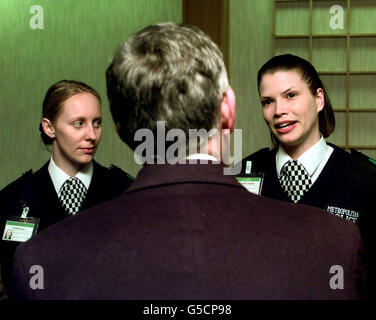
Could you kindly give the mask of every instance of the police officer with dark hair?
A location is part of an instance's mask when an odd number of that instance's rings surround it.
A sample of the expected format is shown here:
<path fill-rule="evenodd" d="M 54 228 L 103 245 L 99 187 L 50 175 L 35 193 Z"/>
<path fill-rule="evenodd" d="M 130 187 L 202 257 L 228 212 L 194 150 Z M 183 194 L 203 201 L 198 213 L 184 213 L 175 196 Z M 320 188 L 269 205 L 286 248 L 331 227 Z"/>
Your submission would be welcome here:
<path fill-rule="evenodd" d="M 333 132 L 335 125 L 334 113 L 330 101 L 323 84 L 315 68 L 308 61 L 293 55 L 287 54 L 273 57 L 261 67 L 258 73 L 258 87 L 264 119 L 270 130 L 274 149 L 264 148 L 242 160 L 242 175 L 246 176 L 251 173 L 260 173 L 264 176 L 261 195 L 272 198 L 322 208 L 335 215 L 353 222 L 359 226 L 372 265 L 373 256 L 375 251 L 371 237 L 371 229 L 375 224 L 374 196 L 376 191 L 376 167 L 371 159 L 354 150 L 351 154 L 324 140 Z M 374 281 L 371 273 L 370 283 Z"/>
<path fill-rule="evenodd" d="M 10 276 L 14 252 L 19 244 L 26 241 L 36 233 L 65 218 L 74 215 L 83 210 L 119 196 L 132 182 L 133 178 L 118 167 L 112 166 L 108 168 L 102 166 L 93 160 L 101 138 L 102 125 L 101 100 L 99 94 L 92 88 L 84 83 L 71 80 L 63 80 L 54 84 L 48 89 L 43 103 L 42 120 L 40 126 L 42 140 L 47 145 L 52 145 L 52 157 L 44 166 L 34 173 L 30 170 L 18 179 L 7 186 L 0 193 L 1 209 L 0 213 L 1 243 L 1 268 L 2 278 L 5 288 L 9 288 Z M 11 229 L 12 236 L 10 240 L 2 234 Z"/>

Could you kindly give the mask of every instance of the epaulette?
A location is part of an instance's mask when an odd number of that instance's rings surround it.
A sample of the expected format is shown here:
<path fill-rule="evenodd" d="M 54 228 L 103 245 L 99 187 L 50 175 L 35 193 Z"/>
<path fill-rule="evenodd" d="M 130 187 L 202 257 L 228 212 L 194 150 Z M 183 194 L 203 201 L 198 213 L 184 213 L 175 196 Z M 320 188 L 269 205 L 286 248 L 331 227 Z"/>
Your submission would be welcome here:
<path fill-rule="evenodd" d="M 30 168 L 29 170 L 24 172 L 23 175 L 23 176 L 32 174 L 33 172 L 32 168 L 31 170 Z"/>
<path fill-rule="evenodd" d="M 369 157 L 361 152 L 357 150 L 353 149 L 350 148 L 351 155 L 352 155 L 363 161 L 367 161 L 366 162 L 375 166 L 376 166 L 376 160 Z"/>
<path fill-rule="evenodd" d="M 130 178 L 131 180 L 135 180 L 135 178 L 126 172 L 123 171 L 123 170 L 116 166 L 112 164 L 111 165 L 109 169 L 113 172 L 116 173 L 124 174 L 125 173 L 129 179 Z"/>
<path fill-rule="evenodd" d="M 21 187 L 21 188 L 25 188 L 32 180 L 33 174 L 33 170 L 31 169 L 27 171 L 26 171 L 18 178 L 3 188 L 1 191 L 8 192 L 15 192 L 12 190 L 15 190 Z"/>
<path fill-rule="evenodd" d="M 133 181 L 136 179 L 131 175 L 126 172 L 127 176 Z"/>
<path fill-rule="evenodd" d="M 16 184 L 22 181 L 22 182 L 25 181 L 30 178 L 33 174 L 33 170 L 31 169 L 27 171 L 25 171 L 22 175 L 22 176 L 15 180 L 12 184 Z"/>
<path fill-rule="evenodd" d="M 350 161 L 349 166 L 349 181 L 355 188 L 359 188 L 364 189 L 364 192 L 369 192 L 369 190 L 374 190 L 371 192 L 374 192 L 376 185 L 376 165 L 373 159 L 370 158 L 366 155 L 354 149 L 350 149 L 351 153 L 351 157 L 353 157 L 353 161 Z"/>
<path fill-rule="evenodd" d="M 33 170 L 31 169 L 29 170 L 24 172 L 20 178 L 15 181 L 15 185 L 17 183 L 23 182 L 21 183 L 28 188 L 28 184 L 29 186 L 32 180 L 33 182 L 32 176 L 33 178 Z"/>

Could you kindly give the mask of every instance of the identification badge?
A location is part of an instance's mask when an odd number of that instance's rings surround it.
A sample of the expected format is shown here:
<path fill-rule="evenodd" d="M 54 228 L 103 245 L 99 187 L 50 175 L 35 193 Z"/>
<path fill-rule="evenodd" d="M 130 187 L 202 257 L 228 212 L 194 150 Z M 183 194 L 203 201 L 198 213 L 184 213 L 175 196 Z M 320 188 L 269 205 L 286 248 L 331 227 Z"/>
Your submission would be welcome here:
<path fill-rule="evenodd" d="M 261 193 L 263 182 L 264 176 L 261 172 L 256 174 L 251 174 L 251 176 L 243 177 L 236 177 L 237 181 L 250 192 L 257 195 L 261 195 Z"/>
<path fill-rule="evenodd" d="M 246 174 L 250 174 L 251 173 L 252 165 L 252 161 L 246 161 L 246 165 L 245 172 Z"/>
<path fill-rule="evenodd" d="M 36 234 L 39 223 L 39 218 L 27 217 L 29 209 L 26 205 L 23 208 L 23 212 L 21 216 L 8 216 L 6 220 L 5 227 L 3 233 L 2 239 L 8 241 L 24 242 L 30 239 L 34 235 Z"/>

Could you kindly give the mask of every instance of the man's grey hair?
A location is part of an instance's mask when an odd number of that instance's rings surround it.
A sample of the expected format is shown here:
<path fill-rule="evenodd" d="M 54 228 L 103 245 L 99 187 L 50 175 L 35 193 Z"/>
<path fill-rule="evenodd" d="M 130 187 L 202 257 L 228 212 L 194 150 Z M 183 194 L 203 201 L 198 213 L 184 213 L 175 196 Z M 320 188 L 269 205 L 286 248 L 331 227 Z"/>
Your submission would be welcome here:
<path fill-rule="evenodd" d="M 220 107 L 223 94 L 228 86 L 228 79 L 221 51 L 209 36 L 195 26 L 172 23 L 162 23 L 149 26 L 131 36 L 128 40 L 121 44 L 106 72 L 107 84 L 107 91 L 112 115 L 122 140 L 134 150 L 138 144 L 134 139 L 135 132 L 140 128 L 150 129 L 155 133 L 157 126 L 157 121 L 165 121 L 166 131 L 177 128 L 182 129 L 187 136 L 190 129 L 204 129 L 208 131 L 218 126 L 220 117 Z"/>

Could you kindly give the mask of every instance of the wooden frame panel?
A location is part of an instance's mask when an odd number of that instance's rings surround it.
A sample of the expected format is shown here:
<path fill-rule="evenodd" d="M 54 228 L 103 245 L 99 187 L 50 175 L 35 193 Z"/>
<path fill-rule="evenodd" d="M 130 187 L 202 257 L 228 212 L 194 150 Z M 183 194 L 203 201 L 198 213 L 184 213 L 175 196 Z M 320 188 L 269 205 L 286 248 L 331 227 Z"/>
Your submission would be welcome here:
<path fill-rule="evenodd" d="M 364 125 L 372 128 L 370 119 L 375 119 L 376 113 L 376 106 L 366 102 L 373 100 L 366 95 L 373 92 L 373 82 L 366 79 L 376 77 L 376 67 L 373 57 L 376 52 L 376 20 L 371 17 L 376 15 L 376 7 L 372 4 L 372 0 L 339 0 L 335 3 L 327 0 L 274 0 L 273 11 L 273 55 L 288 51 L 286 47 L 290 46 L 290 52 L 304 52 L 302 45 L 304 39 L 308 39 L 307 53 L 303 56 L 317 67 L 319 74 L 328 81 L 328 77 L 336 77 L 333 81 L 329 81 L 330 85 L 334 85 L 330 92 L 331 96 L 343 94 L 343 90 L 345 85 L 345 99 L 337 97 L 331 100 L 340 101 L 340 106 L 333 105 L 339 125 L 339 132 L 333 136 L 333 142 L 339 143 L 341 140 L 340 146 L 347 150 L 351 148 L 364 150 L 369 153 L 374 153 L 376 149 L 376 141 L 371 129 L 365 130 Z M 346 25 L 343 30 L 330 30 L 326 27 L 314 25 L 321 22 L 322 18 L 330 7 L 338 4 L 343 7 Z M 307 12 L 299 12 L 300 16 L 308 16 L 309 32 L 299 32 L 299 25 L 296 25 L 296 32 L 288 33 L 281 31 L 278 21 L 291 21 L 296 24 L 296 20 L 292 19 L 296 10 L 306 7 Z M 290 14 L 290 19 L 281 19 L 279 9 Z M 353 79 L 360 79 L 362 85 L 357 84 Z M 341 88 L 336 88 L 336 84 L 340 84 Z M 370 19 L 364 19 L 367 14 Z M 281 41 L 286 43 L 281 46 Z"/>
<path fill-rule="evenodd" d="M 183 23 L 193 24 L 197 26 L 211 37 L 214 42 L 216 42 L 222 51 L 224 56 L 224 60 L 228 71 L 228 75 L 230 75 L 229 68 L 229 0 L 183 0 Z"/>

